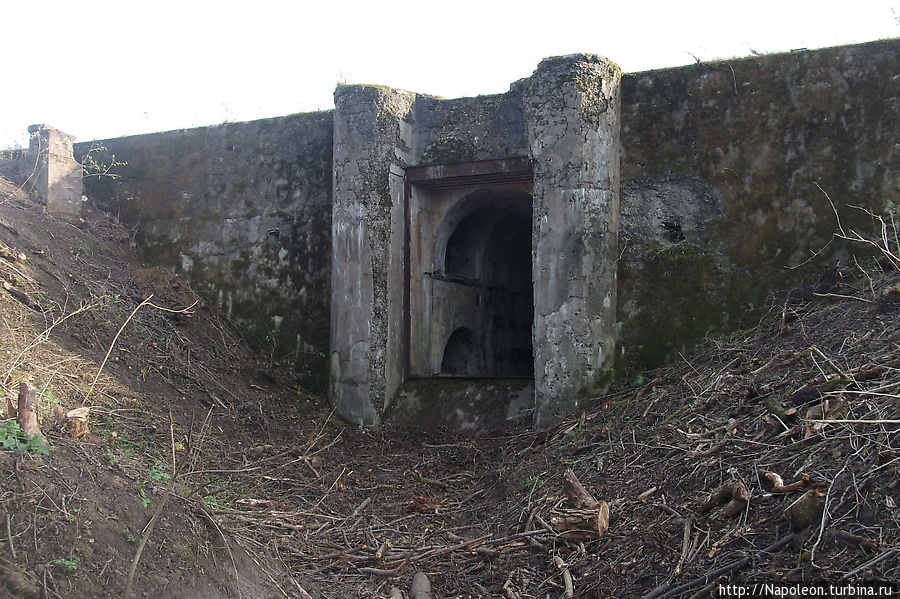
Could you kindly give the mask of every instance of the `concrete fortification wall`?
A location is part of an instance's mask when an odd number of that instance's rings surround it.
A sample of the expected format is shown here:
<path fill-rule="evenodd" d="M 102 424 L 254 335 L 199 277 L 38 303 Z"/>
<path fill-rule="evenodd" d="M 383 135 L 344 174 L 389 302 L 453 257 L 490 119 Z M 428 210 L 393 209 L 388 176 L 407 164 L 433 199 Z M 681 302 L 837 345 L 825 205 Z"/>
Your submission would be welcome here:
<path fill-rule="evenodd" d="M 471 406 L 490 396 L 507 398 L 484 411 L 545 421 L 601 391 L 617 367 L 630 371 L 652 366 L 707 335 L 751 322 L 775 290 L 809 279 L 849 254 L 836 242 L 812 260 L 807 260 L 830 241 L 837 224 L 826 191 L 848 225 L 871 227 L 854 203 L 880 213 L 895 209 L 898 188 L 897 105 L 898 40 L 724 61 L 622 76 L 614 64 L 588 54 L 551 58 L 504 94 L 447 100 L 376 86 L 340 86 L 335 94 L 336 111 L 101 141 L 125 165 L 116 169 L 120 178 L 88 180 L 87 195 L 135 226 L 148 259 L 187 275 L 241 325 L 258 347 L 293 356 L 310 384 L 321 389 L 329 376 L 331 402 L 348 421 L 377 422 L 391 411 L 450 415 L 453 422 L 472 427 Z M 452 379 L 492 378 L 481 390 Z M 468 407 L 456 408 L 448 398 L 456 392 Z"/>
<path fill-rule="evenodd" d="M 850 205 L 865 206 L 882 215 L 897 200 L 900 181 L 897 74 L 900 70 L 900 42 L 893 40 L 852 46 L 739 59 L 626 75 L 622 82 L 622 258 L 619 263 L 619 319 L 622 323 L 620 342 L 628 368 L 649 367 L 704 336 L 755 322 L 773 289 L 783 289 L 817 276 L 839 259 L 848 260 L 848 246 L 835 242 L 816 258 L 797 269 L 787 269 L 804 263 L 831 241 L 837 225 L 826 191 L 838 208 L 843 223 L 871 233 L 872 221 Z"/>
<path fill-rule="evenodd" d="M 76 144 L 75 153 L 81 158 L 94 147 L 93 158 L 101 164 L 124 163 L 113 168 L 116 177 L 89 177 L 85 180 L 88 197 L 136 228 L 136 240 L 148 260 L 184 275 L 239 325 L 247 340 L 266 354 L 294 359 L 303 382 L 314 389 L 324 390 L 327 382 L 326 359 L 328 344 L 330 282 L 332 114 L 323 112 Z"/>

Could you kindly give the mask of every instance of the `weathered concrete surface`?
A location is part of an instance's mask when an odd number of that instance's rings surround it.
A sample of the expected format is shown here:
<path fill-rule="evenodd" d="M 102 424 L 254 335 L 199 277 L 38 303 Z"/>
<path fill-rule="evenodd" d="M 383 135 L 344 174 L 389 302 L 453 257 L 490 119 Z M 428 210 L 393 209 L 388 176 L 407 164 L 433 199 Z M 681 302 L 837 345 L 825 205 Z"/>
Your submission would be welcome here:
<path fill-rule="evenodd" d="M 533 414 L 534 396 L 534 382 L 527 379 L 506 379 L 500 378 L 484 380 L 446 378 L 415 379 L 404 384 L 385 417 L 392 422 L 403 425 L 412 425 L 424 427 L 446 427 L 469 434 L 479 434 L 501 429 L 509 422 L 530 422 Z"/>
<path fill-rule="evenodd" d="M 7 156 L 0 156 L 0 172 L 14 182 L 37 194 L 44 203 L 48 213 L 69 218 L 77 217 L 81 213 L 82 193 L 82 164 L 74 158 L 73 149 L 74 137 L 51 126 L 42 124 L 28 126 L 30 138 L 28 151 L 10 151 Z"/>
<path fill-rule="evenodd" d="M 848 205 L 867 206 L 880 213 L 895 205 L 900 185 L 900 152 L 897 144 L 900 41 L 892 40 L 852 46 L 731 60 L 627 75 L 622 80 L 622 258 L 619 263 L 619 317 L 626 370 L 650 367 L 708 334 L 755 322 L 771 291 L 811 278 L 839 259 L 848 260 L 847 246 L 836 242 L 802 268 L 792 270 L 784 267 L 800 265 L 829 242 L 836 227 L 833 210 L 817 184 L 833 198 L 844 222 L 871 232 L 871 222 Z"/>
<path fill-rule="evenodd" d="M 401 374 L 400 341 L 402 337 L 403 273 L 402 250 L 403 188 L 392 181 L 407 163 L 403 155 L 410 144 L 401 123 L 411 110 L 415 94 L 386 88 L 370 86 L 340 86 L 335 93 L 334 134 L 334 177 L 333 181 L 330 399 L 337 412 L 350 421 L 368 424 L 380 422 L 387 401 L 399 386 Z"/>
<path fill-rule="evenodd" d="M 616 267 L 619 205 L 619 159 L 620 69 L 613 63 L 593 55 L 576 55 L 543 60 L 534 75 L 525 84 L 524 108 L 534 172 L 533 241 L 534 317 L 535 423 L 540 424 L 577 408 L 579 399 L 596 395 L 612 380 L 615 354 Z"/>
<path fill-rule="evenodd" d="M 577 407 L 578 398 L 598 393 L 611 380 L 615 343 L 615 265 L 619 194 L 619 69 L 595 56 L 579 55 L 544 61 L 530 79 L 497 96 L 450 101 L 368 86 L 340 87 L 336 93 L 332 300 L 331 399 L 339 413 L 353 421 L 378 422 L 405 378 L 437 375 L 500 376 L 535 376 L 535 421 L 541 423 Z M 533 198 L 530 167 L 527 180 L 502 171 L 483 173 L 486 160 L 511 160 L 528 156 L 533 166 Z M 460 169 L 437 169 L 432 180 L 411 180 L 409 167 L 462 164 Z"/>
<path fill-rule="evenodd" d="M 119 178 L 93 177 L 87 180 L 89 197 L 136 228 L 136 239 L 147 260 L 186 275 L 198 291 L 205 292 L 242 330 L 248 341 L 266 354 L 295 360 L 299 377 L 310 388 L 324 390 L 327 381 L 326 358 L 328 350 L 331 226 L 332 113 L 324 112 L 77 144 L 76 149 L 81 156 L 99 145 L 107 149 L 95 153 L 98 161 L 128 163 L 113 170 Z"/>
<path fill-rule="evenodd" d="M 508 93 L 446 100 L 417 94 L 412 117 L 414 125 L 411 146 L 411 158 L 416 165 L 454 164 L 524 156 L 528 156 L 528 143 L 525 127 L 522 103 L 522 82 L 513 83 Z"/>

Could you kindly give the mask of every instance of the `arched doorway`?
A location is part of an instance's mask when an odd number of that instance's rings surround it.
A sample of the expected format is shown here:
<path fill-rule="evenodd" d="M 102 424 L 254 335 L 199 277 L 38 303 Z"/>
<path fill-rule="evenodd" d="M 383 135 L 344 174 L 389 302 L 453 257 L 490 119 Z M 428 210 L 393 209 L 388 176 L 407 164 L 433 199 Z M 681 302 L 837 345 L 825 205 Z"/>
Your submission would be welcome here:
<path fill-rule="evenodd" d="M 446 336 L 440 374 L 488 377 L 533 377 L 532 327 L 533 319 L 533 296 L 531 254 L 531 197 L 521 191 L 505 189 L 482 189 L 462 199 L 447 214 L 435 240 L 435 268 L 433 276 L 443 284 L 433 287 L 432 305 L 445 306 L 436 316 L 452 315 L 455 322 L 437 323 L 432 330 L 443 331 Z M 463 371 L 457 361 L 464 347 L 470 352 Z M 456 327 L 461 322 L 468 324 L 465 328 Z M 465 337 L 459 337 L 464 329 Z"/>

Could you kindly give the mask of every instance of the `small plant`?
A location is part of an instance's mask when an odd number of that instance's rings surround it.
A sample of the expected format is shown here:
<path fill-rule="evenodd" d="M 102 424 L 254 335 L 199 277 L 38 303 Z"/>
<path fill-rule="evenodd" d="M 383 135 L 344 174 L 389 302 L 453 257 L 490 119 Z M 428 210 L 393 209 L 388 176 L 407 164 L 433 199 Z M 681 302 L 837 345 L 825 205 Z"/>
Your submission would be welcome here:
<path fill-rule="evenodd" d="M 214 507 L 221 507 L 223 506 L 222 502 L 217 499 L 214 495 L 211 494 L 203 496 L 203 501 L 207 504 Z"/>
<path fill-rule="evenodd" d="M 164 470 L 165 466 L 161 462 L 157 461 L 155 465 L 151 468 L 150 473 L 151 478 L 156 481 L 168 481 L 172 478 L 170 474 Z"/>
<path fill-rule="evenodd" d="M 98 158 L 97 154 L 104 154 L 108 149 L 104 146 L 95 144 L 85 155 L 82 160 L 83 178 L 93 177 L 98 178 L 106 177 L 114 180 L 119 178 L 118 174 L 114 172 L 117 167 L 126 166 L 127 162 L 121 161 L 117 161 L 114 154 L 110 154 L 108 162 Z"/>
<path fill-rule="evenodd" d="M 138 481 L 138 493 L 141 505 L 145 508 L 149 507 L 151 500 L 148 496 L 145 487 L 146 483 L 143 481 Z"/>
<path fill-rule="evenodd" d="M 72 574 L 77 572 L 79 565 L 77 559 L 71 558 L 60 558 L 52 561 L 52 565 L 58 568 L 67 574 Z"/>
<path fill-rule="evenodd" d="M 535 475 L 530 477 L 526 480 L 526 484 L 534 490 L 540 489 L 546 482 L 540 477 Z"/>
<path fill-rule="evenodd" d="M 580 427 L 576 427 L 566 431 L 563 436 L 563 442 L 577 442 L 585 439 L 586 433 L 584 429 Z"/>
<path fill-rule="evenodd" d="M 130 528 L 126 526 L 123 531 L 125 538 L 128 543 L 136 543 L 139 539 L 135 537 Z"/>
<path fill-rule="evenodd" d="M 0 448 L 15 451 L 24 451 L 35 454 L 49 455 L 49 445 L 38 435 L 29 435 L 22 431 L 18 422 L 12 420 L 0 422 Z"/>

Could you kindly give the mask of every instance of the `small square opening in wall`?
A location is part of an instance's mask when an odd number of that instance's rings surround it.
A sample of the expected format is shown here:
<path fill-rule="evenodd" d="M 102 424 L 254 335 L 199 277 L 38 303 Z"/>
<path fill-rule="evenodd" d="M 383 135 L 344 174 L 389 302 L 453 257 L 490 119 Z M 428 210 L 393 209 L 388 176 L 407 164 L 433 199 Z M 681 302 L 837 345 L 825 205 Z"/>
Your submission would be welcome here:
<path fill-rule="evenodd" d="M 408 170 L 409 187 L 408 302 L 408 377 L 534 378 L 533 340 L 532 215 L 531 170 L 526 161 L 509 160 L 453 166 L 449 177 L 445 166 Z"/>

